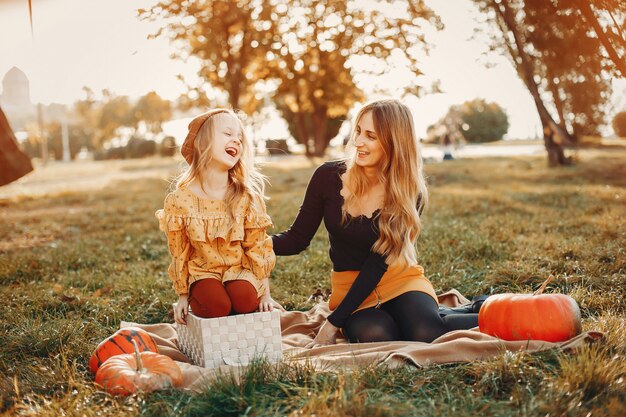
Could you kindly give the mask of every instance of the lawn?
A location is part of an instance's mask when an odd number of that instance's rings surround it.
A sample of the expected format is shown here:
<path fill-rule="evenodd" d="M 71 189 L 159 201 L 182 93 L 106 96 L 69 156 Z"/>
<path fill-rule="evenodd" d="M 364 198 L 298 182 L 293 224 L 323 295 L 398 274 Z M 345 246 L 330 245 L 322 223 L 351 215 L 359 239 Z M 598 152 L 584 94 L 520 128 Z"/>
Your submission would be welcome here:
<path fill-rule="evenodd" d="M 423 220 L 424 229 L 418 243 L 419 259 L 438 292 L 454 288 L 469 296 L 482 293 L 531 292 L 550 274 L 556 277 L 547 291 L 567 293 L 576 299 L 582 309 L 584 330 L 602 330 L 605 338 L 572 353 L 549 351 L 536 354 L 510 353 L 482 362 L 430 367 L 424 369 L 372 367 L 358 371 L 318 372 L 303 364 L 298 366 L 257 364 L 244 371 L 238 381 L 224 375 L 203 393 L 195 394 L 173 390 L 119 400 L 107 396 L 94 385 L 86 365 L 96 344 L 117 329 L 121 320 L 148 323 L 171 321 L 170 305 L 175 297 L 165 270 L 169 262 L 166 243 L 153 214 L 161 206 L 176 164 L 159 159 L 153 161 L 164 173 L 112 181 L 106 186 L 2 199 L 0 207 L 0 412 L 9 415 L 140 415 L 257 416 L 274 415 L 361 416 L 431 416 L 509 415 L 626 416 L 626 151 L 619 149 L 579 151 L 577 165 L 549 170 L 543 157 L 472 159 L 426 165 L 431 199 Z M 272 275 L 273 296 L 290 309 L 309 309 L 311 293 L 329 286 L 326 232 L 321 227 L 310 248 L 300 256 L 280 258 Z M 314 163 L 268 163 L 262 170 L 270 179 L 268 208 L 277 232 L 289 226 L 297 211 Z M 129 173 L 148 167 L 130 162 L 125 167 Z"/>

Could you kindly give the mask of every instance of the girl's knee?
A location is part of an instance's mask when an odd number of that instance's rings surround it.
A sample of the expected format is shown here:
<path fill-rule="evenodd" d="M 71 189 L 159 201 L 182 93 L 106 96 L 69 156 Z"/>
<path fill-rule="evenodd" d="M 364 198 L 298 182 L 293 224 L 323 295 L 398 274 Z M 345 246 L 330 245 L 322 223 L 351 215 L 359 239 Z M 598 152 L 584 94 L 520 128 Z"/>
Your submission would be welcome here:
<path fill-rule="evenodd" d="M 231 301 L 222 284 L 218 281 L 214 279 L 205 279 L 195 282 L 190 286 L 189 302 L 192 312 L 197 316 L 203 318 L 212 318 L 228 316 L 230 314 L 232 307 Z"/>
<path fill-rule="evenodd" d="M 225 287 L 232 304 L 232 308 L 235 313 L 242 314 L 251 313 L 257 310 L 259 305 L 256 288 L 252 284 L 247 281 L 241 280 L 235 280 L 225 283 Z"/>
<path fill-rule="evenodd" d="M 214 299 L 199 301 L 194 299 L 190 299 L 189 304 L 194 315 L 203 318 L 211 318 L 224 317 L 230 314 L 232 307 L 230 300 L 227 298 L 214 298 Z"/>

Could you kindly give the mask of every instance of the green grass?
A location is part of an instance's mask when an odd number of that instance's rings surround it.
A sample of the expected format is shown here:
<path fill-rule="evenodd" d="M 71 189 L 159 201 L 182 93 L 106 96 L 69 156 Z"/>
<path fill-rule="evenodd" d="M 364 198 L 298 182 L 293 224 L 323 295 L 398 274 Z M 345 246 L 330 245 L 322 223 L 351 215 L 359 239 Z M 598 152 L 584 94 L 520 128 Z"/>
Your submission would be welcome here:
<path fill-rule="evenodd" d="M 582 308 L 584 329 L 604 331 L 605 338 L 574 353 L 542 352 L 537 354 L 509 353 L 481 362 L 416 369 L 373 367 L 358 371 L 316 372 L 309 366 L 257 363 L 237 376 L 221 375 L 206 392 L 195 394 L 173 390 L 121 399 L 112 398 L 96 388 L 86 366 L 96 344 L 117 329 L 121 320 L 149 323 L 171 321 L 170 305 L 174 298 L 166 272 L 169 261 L 166 245 L 153 214 L 161 205 L 169 183 L 161 179 L 145 178 L 113 183 L 108 188 L 3 200 L 0 209 L 0 413 L 31 415 L 179 415 L 218 416 L 313 415 L 424 416 L 590 415 L 626 416 L 626 253 L 626 152 L 580 151 L 576 166 L 548 170 L 543 158 L 472 159 L 426 166 L 431 197 L 418 247 L 421 262 L 438 291 L 456 288 L 465 294 L 533 291 L 550 273 L 556 276 L 548 290 L 571 294 Z M 311 293 L 329 288 L 329 266 L 326 232 L 321 228 L 308 250 L 299 256 L 280 258 L 272 277 L 273 295 L 290 309 L 308 309 Z M 288 227 L 296 214 L 313 165 L 282 167 L 271 163 L 263 170 L 270 178 L 268 209 L 278 231 Z"/>

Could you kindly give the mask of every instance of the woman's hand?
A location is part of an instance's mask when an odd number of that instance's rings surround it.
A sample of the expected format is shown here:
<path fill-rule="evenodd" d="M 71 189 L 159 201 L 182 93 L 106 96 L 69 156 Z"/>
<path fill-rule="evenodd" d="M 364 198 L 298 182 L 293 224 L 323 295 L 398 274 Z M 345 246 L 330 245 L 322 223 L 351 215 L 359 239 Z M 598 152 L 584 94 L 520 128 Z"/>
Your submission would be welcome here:
<path fill-rule="evenodd" d="M 186 325 L 186 319 L 189 305 L 188 300 L 188 295 L 180 295 L 177 303 L 174 309 L 174 319 L 176 323 Z"/>
<path fill-rule="evenodd" d="M 331 345 L 336 343 L 337 335 L 339 331 L 339 328 L 330 323 L 327 319 L 322 325 L 314 340 L 305 346 L 307 348 L 313 348 L 327 345 Z"/>
<path fill-rule="evenodd" d="M 282 311 L 286 311 L 283 307 L 282 305 L 277 302 L 267 293 L 264 293 L 259 299 L 259 310 L 260 312 L 271 311 L 275 308 L 276 308 Z"/>

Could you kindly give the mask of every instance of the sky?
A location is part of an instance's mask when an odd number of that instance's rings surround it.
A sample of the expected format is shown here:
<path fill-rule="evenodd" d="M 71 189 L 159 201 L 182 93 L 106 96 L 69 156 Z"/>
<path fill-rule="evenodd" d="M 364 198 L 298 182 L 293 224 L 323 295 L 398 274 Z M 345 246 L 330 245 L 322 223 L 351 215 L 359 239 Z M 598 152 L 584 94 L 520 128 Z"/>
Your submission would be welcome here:
<path fill-rule="evenodd" d="M 177 78 L 178 73 L 193 80 L 197 71 L 197 64 L 171 59 L 173 47 L 166 38 L 146 39 L 158 29 L 158 22 L 139 21 L 136 10 L 154 4 L 157 0 L 33 0 L 33 32 L 31 36 L 27 0 L 0 0 L 0 79 L 13 66 L 20 68 L 30 80 L 31 100 L 47 104 L 53 102 L 70 104 L 84 96 L 83 87 L 87 86 L 97 92 L 106 88 L 119 95 L 138 97 L 154 90 L 164 98 L 175 99 L 184 91 L 184 86 Z M 422 57 L 421 68 L 424 74 L 419 80 L 420 85 L 429 86 L 438 79 L 444 93 L 405 99 L 415 114 L 418 134 L 423 136 L 428 126 L 443 116 L 451 105 L 476 98 L 482 98 L 499 103 L 509 115 L 510 128 L 507 138 L 533 138 L 539 130 L 539 120 L 530 95 L 506 58 L 493 53 L 485 56 L 488 46 L 484 38 L 471 38 L 477 24 L 474 18 L 477 12 L 470 0 L 426 0 L 427 4 L 440 16 L 445 26 L 443 31 L 428 30 L 428 38 L 432 45 L 430 55 Z M 626 100 L 621 100 L 619 93 L 626 96 L 626 80 L 614 81 L 618 106 L 626 108 Z M 403 76 L 401 72 L 393 72 L 381 81 L 392 86 Z M 367 91 L 369 82 L 361 86 Z"/>

